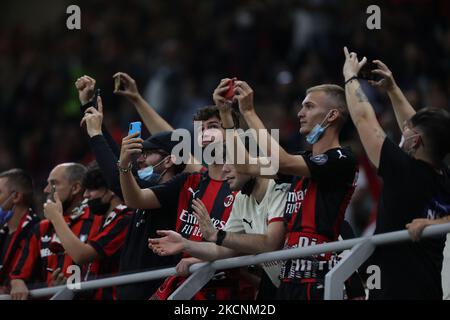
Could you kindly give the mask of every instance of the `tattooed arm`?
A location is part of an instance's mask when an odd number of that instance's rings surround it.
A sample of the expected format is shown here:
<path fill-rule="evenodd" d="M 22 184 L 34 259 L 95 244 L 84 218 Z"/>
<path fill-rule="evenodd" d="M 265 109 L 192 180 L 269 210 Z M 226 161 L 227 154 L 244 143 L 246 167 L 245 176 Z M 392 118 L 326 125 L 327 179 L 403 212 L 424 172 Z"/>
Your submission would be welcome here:
<path fill-rule="evenodd" d="M 347 83 L 345 87 L 346 97 L 347 102 L 350 115 L 359 135 L 364 148 L 371 162 L 378 168 L 382 146 L 385 139 L 386 135 L 378 122 L 374 111 L 371 105 L 362 89 L 358 79 L 355 78 Z M 355 53 L 349 53 L 346 47 L 344 50 L 346 59 L 343 70 L 344 77 L 346 81 L 358 74 L 361 67 L 365 64 L 367 60 L 365 57 L 359 62 Z"/>

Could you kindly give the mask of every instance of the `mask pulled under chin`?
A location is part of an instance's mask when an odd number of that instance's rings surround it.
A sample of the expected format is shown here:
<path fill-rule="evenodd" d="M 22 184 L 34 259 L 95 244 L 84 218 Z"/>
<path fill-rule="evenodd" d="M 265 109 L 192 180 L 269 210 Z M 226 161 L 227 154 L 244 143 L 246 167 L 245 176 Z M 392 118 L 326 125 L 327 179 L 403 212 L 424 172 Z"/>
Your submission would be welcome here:
<path fill-rule="evenodd" d="M 331 109 L 320 124 L 316 124 L 311 131 L 306 137 L 307 144 L 308 143 L 312 145 L 316 143 L 320 138 L 323 134 L 326 129 L 327 129 L 329 125 L 323 126 L 324 123 L 328 118 L 332 110 Z"/>
<path fill-rule="evenodd" d="M 10 220 L 13 214 L 13 209 L 5 210 L 4 211 L 3 207 L 0 207 L 0 226 L 2 226 Z"/>

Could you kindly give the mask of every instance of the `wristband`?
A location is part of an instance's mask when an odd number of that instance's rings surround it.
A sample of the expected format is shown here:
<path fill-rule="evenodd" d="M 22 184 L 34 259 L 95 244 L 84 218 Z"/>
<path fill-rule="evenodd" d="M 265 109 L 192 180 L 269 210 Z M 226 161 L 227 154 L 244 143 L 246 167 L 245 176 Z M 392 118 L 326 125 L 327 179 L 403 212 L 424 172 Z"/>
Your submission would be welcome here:
<path fill-rule="evenodd" d="M 354 76 L 345 81 L 344 86 L 348 84 L 350 82 L 355 79 L 359 79 L 358 78 L 357 76 Z"/>

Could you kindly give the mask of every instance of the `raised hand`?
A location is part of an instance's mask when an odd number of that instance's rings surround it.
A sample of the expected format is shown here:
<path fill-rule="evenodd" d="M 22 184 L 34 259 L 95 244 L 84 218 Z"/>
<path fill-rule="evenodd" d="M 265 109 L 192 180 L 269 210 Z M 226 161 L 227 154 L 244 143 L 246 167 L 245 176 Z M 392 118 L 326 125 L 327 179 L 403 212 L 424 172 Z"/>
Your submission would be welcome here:
<path fill-rule="evenodd" d="M 79 99 L 81 104 L 84 105 L 89 102 L 92 98 L 94 94 L 95 85 L 96 83 L 95 79 L 92 78 L 86 75 L 83 76 L 79 78 L 78 78 L 76 82 L 75 83 L 76 88 L 78 91 Z"/>
<path fill-rule="evenodd" d="M 345 80 L 347 80 L 351 78 L 352 77 L 357 76 L 360 70 L 365 64 L 367 62 L 367 58 L 365 57 L 360 61 L 358 61 L 357 53 L 353 52 L 349 53 L 347 47 L 344 47 L 345 61 L 343 68 L 343 75 Z"/>
<path fill-rule="evenodd" d="M 118 72 L 112 77 L 115 78 L 119 77 L 121 85 L 123 85 L 123 88 L 115 88 L 114 90 L 114 94 L 120 95 L 125 97 L 131 101 L 131 102 L 135 102 L 139 98 L 140 94 L 137 87 L 136 81 L 131 77 L 127 74 L 122 72 Z"/>
<path fill-rule="evenodd" d="M 80 127 L 86 124 L 86 129 L 89 136 L 91 137 L 102 134 L 103 109 L 102 98 L 99 96 L 97 99 L 97 103 L 98 109 L 93 107 L 89 107 L 85 112 L 85 114 L 80 123 Z"/>
<path fill-rule="evenodd" d="M 240 112 L 243 114 L 247 112 L 251 112 L 254 111 L 253 91 L 251 87 L 244 81 L 236 81 L 235 84 L 235 95 L 234 99 L 238 100 L 239 108 Z"/>
<path fill-rule="evenodd" d="M 127 136 L 122 139 L 122 145 L 120 153 L 119 162 L 120 166 L 123 168 L 129 167 L 130 164 L 132 159 L 133 155 L 141 155 L 143 146 L 142 145 L 143 139 L 139 138 L 138 139 L 139 132 L 136 132 L 131 135 Z"/>
<path fill-rule="evenodd" d="M 219 111 L 226 111 L 230 110 L 232 105 L 232 101 L 225 98 L 224 96 L 227 91 L 228 91 L 231 79 L 229 78 L 225 78 L 220 81 L 220 82 L 216 89 L 214 90 L 213 95 L 213 99 L 215 104 L 219 109 Z"/>
<path fill-rule="evenodd" d="M 155 253 L 161 256 L 165 256 L 177 254 L 181 252 L 185 249 L 184 244 L 185 246 L 185 239 L 178 233 L 174 231 L 168 230 L 158 230 L 157 234 L 163 237 L 159 238 L 148 238 L 148 244 L 149 248 Z"/>
<path fill-rule="evenodd" d="M 375 87 L 380 87 L 388 91 L 390 91 L 394 89 L 396 85 L 392 72 L 389 69 L 382 61 L 378 60 L 375 60 L 372 62 L 376 64 L 378 68 L 374 70 L 372 70 L 372 73 L 379 74 L 382 78 L 382 79 L 378 81 L 369 80 L 369 84 L 370 84 Z"/>

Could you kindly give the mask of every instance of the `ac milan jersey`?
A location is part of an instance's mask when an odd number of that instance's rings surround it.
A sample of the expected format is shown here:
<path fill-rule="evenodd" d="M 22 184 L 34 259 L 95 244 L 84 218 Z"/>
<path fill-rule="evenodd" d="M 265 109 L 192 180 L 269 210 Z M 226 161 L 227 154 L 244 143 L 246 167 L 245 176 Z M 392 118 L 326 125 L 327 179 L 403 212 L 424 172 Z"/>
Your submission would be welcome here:
<path fill-rule="evenodd" d="M 29 209 L 27 213 L 22 217 L 16 230 L 10 234 L 7 222 L 6 224 L 0 228 L 0 286 L 5 285 L 5 281 L 9 278 L 9 273 L 19 257 L 19 253 L 31 235 L 31 231 L 36 224 L 39 223 L 39 218 Z"/>
<path fill-rule="evenodd" d="M 207 171 L 202 173 L 185 173 L 178 175 L 168 182 L 151 188 L 157 197 L 161 205 L 162 210 L 161 214 L 176 214 L 176 223 L 175 230 L 185 238 L 195 241 L 202 241 L 202 234 L 197 221 L 193 214 L 192 203 L 192 199 L 200 199 L 206 207 L 209 213 L 214 226 L 218 229 L 223 229 L 230 215 L 236 192 L 231 191 L 228 184 L 224 181 L 220 181 L 211 179 Z M 203 290 L 197 294 L 197 297 L 209 299 L 224 299 L 237 298 L 237 287 L 239 286 L 238 280 L 233 277 L 226 277 L 226 279 L 217 280 L 218 288 L 214 290 Z M 180 277 L 170 277 L 165 283 L 157 292 L 157 296 L 152 299 L 165 299 L 184 279 Z M 207 286 L 214 286 L 214 279 Z M 222 272 L 221 276 L 226 276 Z M 234 290 L 236 294 L 231 294 Z"/>
<path fill-rule="evenodd" d="M 65 251 L 60 242 L 50 221 L 46 219 L 36 225 L 29 240 L 24 247 L 19 253 L 19 257 L 16 262 L 10 274 L 10 279 L 21 279 L 28 282 L 36 274 L 41 282 L 45 282 L 50 286 L 52 282 L 51 274 L 59 267 L 67 278 L 72 274 L 67 272 L 67 268 L 71 265 L 75 265 L 75 263 Z M 93 215 L 90 211 L 88 206 L 81 206 L 75 210 L 72 215 L 64 217 L 73 233 L 84 243 L 98 231 L 101 223 L 102 217 Z"/>
<path fill-rule="evenodd" d="M 103 217 L 102 222 L 98 231 L 92 238 L 89 238 L 88 242 L 96 251 L 98 256 L 88 267 L 88 272 L 87 280 L 103 277 L 116 275 L 118 273 L 120 254 L 125 241 L 126 236 L 133 211 L 129 208 L 123 205 L 118 205 L 108 214 Z M 101 300 L 117 300 L 116 287 L 109 287 L 107 288 L 101 288 L 95 291 L 94 299 Z"/>
<path fill-rule="evenodd" d="M 344 214 L 355 188 L 357 176 L 357 163 L 353 154 L 349 148 L 333 148 L 323 154 L 313 155 L 309 152 L 301 154 L 310 171 L 310 177 L 295 177 L 291 185 L 291 189 L 288 195 L 284 217 L 287 224 L 287 233 L 284 249 L 308 246 L 338 240 L 341 224 L 344 219 Z M 325 275 L 337 262 L 337 255 L 333 252 L 310 257 L 289 260 L 284 262 L 281 271 L 281 279 L 285 282 L 313 282 L 319 279 L 323 279 Z"/>

